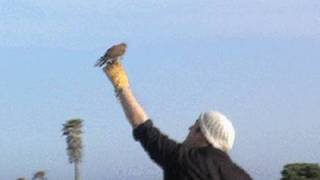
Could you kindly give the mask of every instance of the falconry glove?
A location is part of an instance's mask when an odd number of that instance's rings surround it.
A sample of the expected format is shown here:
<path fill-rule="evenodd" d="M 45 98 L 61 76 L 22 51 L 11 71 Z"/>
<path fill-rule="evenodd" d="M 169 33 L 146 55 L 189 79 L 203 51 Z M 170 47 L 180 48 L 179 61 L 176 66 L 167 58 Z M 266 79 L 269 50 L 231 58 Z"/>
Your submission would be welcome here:
<path fill-rule="evenodd" d="M 110 64 L 109 64 L 103 68 L 104 71 L 109 79 L 112 83 L 116 91 L 119 91 L 125 88 L 129 87 L 129 82 L 126 71 L 125 70 L 123 66 L 119 60 L 117 60 Z"/>

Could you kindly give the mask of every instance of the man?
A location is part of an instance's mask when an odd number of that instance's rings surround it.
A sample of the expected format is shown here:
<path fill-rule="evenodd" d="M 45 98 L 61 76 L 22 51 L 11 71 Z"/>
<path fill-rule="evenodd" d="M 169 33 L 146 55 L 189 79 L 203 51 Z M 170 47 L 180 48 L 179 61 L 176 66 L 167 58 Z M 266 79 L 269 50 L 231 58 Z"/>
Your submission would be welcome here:
<path fill-rule="evenodd" d="M 121 63 L 120 56 L 107 64 L 103 69 L 105 73 L 112 83 L 128 120 L 134 129 L 133 133 L 135 140 L 139 141 L 152 160 L 164 170 L 164 180 L 251 180 L 250 176 L 230 159 L 227 153 L 232 147 L 235 135 L 233 125 L 225 116 L 218 112 L 206 112 L 201 114 L 194 124 L 189 128 L 190 132 L 183 143 L 178 143 L 170 139 L 159 131 L 153 124 L 151 120 L 136 99 L 130 87 L 128 78 L 124 68 Z M 109 49 L 105 56 L 108 56 Z"/>

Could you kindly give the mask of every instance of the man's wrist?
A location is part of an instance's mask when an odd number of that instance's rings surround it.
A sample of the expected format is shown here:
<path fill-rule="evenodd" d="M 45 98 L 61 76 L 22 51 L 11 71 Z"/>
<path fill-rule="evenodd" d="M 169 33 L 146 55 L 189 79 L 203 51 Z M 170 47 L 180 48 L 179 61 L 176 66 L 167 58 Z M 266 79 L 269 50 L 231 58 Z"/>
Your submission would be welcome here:
<path fill-rule="evenodd" d="M 117 88 L 115 86 L 115 93 L 118 98 L 120 95 L 123 95 L 131 91 L 131 90 L 130 86 L 125 86 L 127 87 Z"/>

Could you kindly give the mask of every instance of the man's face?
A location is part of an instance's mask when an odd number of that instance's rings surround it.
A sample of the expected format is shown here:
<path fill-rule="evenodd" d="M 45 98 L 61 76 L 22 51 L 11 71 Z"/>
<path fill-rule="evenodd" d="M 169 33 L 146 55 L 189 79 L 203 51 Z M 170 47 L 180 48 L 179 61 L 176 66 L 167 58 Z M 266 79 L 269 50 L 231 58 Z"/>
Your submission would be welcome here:
<path fill-rule="evenodd" d="M 184 144 L 185 144 L 192 147 L 200 147 L 208 144 L 207 143 L 207 142 L 201 131 L 199 124 L 199 120 L 198 120 L 190 127 L 189 128 L 189 133 L 186 138 L 184 142 Z"/>

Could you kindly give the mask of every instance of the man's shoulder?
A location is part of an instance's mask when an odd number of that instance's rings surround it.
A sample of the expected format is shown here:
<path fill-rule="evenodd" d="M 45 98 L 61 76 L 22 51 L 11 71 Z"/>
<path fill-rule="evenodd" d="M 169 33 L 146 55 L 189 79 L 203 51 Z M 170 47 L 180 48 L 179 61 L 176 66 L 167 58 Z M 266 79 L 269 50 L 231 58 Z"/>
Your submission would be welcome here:
<path fill-rule="evenodd" d="M 219 169 L 221 173 L 225 179 L 235 179 L 235 178 L 239 180 L 251 180 L 252 178 L 250 176 L 244 169 L 233 162 L 229 164 L 223 164 L 223 165 L 219 167 Z"/>
<path fill-rule="evenodd" d="M 229 179 L 233 177 L 237 177 L 237 179 L 242 180 L 242 179 L 246 180 L 250 180 L 251 179 L 249 174 L 241 167 L 234 162 L 227 153 L 215 148 L 208 148 L 202 150 L 205 155 L 207 156 L 207 160 L 211 161 L 214 165 L 215 167 L 219 169 L 219 171 L 223 177 L 227 177 L 224 179 Z"/>

